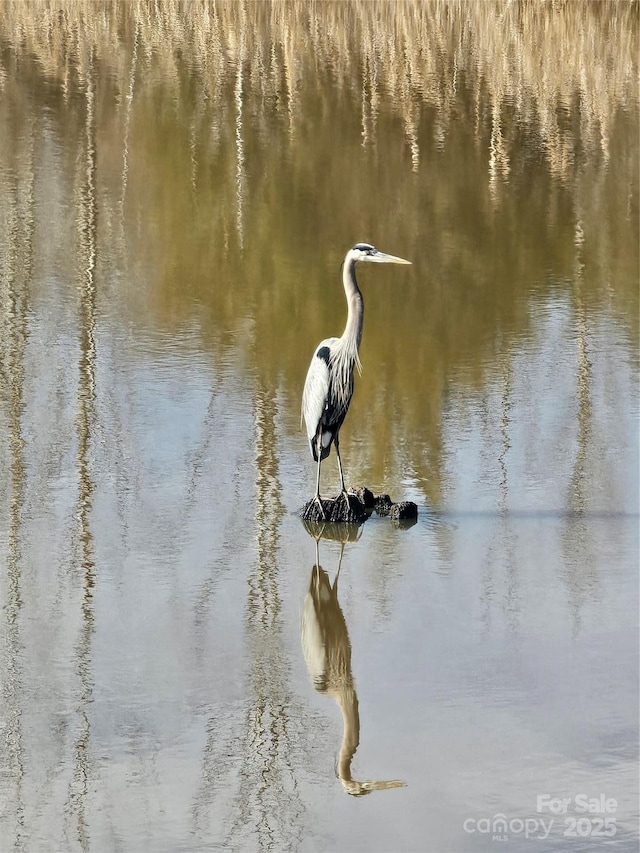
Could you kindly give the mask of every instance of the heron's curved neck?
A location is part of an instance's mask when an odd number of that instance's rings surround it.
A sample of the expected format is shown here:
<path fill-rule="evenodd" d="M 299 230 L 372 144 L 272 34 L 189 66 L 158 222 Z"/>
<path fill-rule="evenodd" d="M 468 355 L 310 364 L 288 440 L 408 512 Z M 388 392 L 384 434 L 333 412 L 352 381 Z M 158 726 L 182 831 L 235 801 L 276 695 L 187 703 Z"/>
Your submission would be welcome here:
<path fill-rule="evenodd" d="M 355 261 L 348 259 L 343 266 L 343 284 L 347 301 L 348 312 L 346 325 L 342 337 L 345 342 L 349 342 L 356 347 L 356 354 L 360 344 L 362 334 L 364 309 L 363 304 L 363 298 L 357 283 L 355 273 Z"/>
<path fill-rule="evenodd" d="M 338 764 L 337 769 L 339 778 L 344 781 L 351 781 L 351 766 L 352 760 L 359 745 L 360 733 L 359 704 L 353 683 L 351 679 L 340 692 L 336 698 L 343 718 L 343 737 L 338 758 Z"/>

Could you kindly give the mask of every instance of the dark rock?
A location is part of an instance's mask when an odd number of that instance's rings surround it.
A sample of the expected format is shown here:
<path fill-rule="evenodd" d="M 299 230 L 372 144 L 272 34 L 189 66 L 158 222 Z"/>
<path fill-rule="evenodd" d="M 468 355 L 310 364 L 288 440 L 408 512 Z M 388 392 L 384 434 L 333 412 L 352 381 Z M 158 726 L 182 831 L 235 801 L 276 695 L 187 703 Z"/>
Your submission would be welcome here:
<path fill-rule="evenodd" d="M 361 487 L 351 491 L 356 496 L 366 509 L 374 509 L 376 499 L 373 493 L 366 487 Z"/>
<path fill-rule="evenodd" d="M 374 495 L 367 487 L 362 487 L 349 493 L 348 498 L 342 494 L 334 498 L 322 499 L 322 511 L 316 499 L 309 500 L 300 511 L 300 515 L 309 533 L 313 536 L 321 536 L 343 540 L 345 533 L 338 528 L 352 525 L 356 534 L 360 525 L 369 518 L 374 509 L 381 516 L 389 516 L 395 526 L 402 528 L 412 527 L 417 521 L 418 509 L 416 504 L 409 501 L 394 503 L 388 494 Z M 332 525 L 336 526 L 334 533 L 330 533 Z"/>
<path fill-rule="evenodd" d="M 385 516 L 389 514 L 393 505 L 394 505 L 389 495 L 387 494 L 383 494 L 379 495 L 376 495 L 374 499 L 374 506 L 377 513 L 382 516 Z"/>
<path fill-rule="evenodd" d="M 395 503 L 391 507 L 389 513 L 391 520 L 396 521 L 417 521 L 418 510 L 417 506 L 414 502 L 408 501 Z"/>
<path fill-rule="evenodd" d="M 369 514 L 364 505 L 356 495 L 350 494 L 348 498 L 341 494 L 333 499 L 321 499 L 322 510 L 315 499 L 308 501 L 303 508 L 301 514 L 303 521 L 312 522 L 323 522 L 359 524 L 365 520 Z"/>

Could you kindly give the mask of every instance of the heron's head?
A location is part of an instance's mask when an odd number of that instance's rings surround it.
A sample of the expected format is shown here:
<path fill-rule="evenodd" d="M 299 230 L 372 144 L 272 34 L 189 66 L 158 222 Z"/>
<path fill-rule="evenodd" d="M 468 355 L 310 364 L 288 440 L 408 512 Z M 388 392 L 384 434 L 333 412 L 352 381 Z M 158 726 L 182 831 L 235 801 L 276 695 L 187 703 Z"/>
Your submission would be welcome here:
<path fill-rule="evenodd" d="M 358 243 L 349 250 L 346 260 L 354 263 L 363 262 L 383 263 L 410 264 L 412 262 L 392 255 L 381 252 L 372 245 L 365 243 Z"/>

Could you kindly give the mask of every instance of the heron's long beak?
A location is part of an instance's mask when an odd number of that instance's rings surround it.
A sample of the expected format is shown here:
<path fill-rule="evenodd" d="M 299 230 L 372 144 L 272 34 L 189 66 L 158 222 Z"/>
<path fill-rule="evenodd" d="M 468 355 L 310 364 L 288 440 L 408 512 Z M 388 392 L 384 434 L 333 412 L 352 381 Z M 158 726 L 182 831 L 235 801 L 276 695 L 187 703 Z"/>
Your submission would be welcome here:
<path fill-rule="evenodd" d="M 367 261 L 381 263 L 410 264 L 413 262 L 395 256 L 378 251 L 374 255 L 369 255 L 361 259 Z"/>

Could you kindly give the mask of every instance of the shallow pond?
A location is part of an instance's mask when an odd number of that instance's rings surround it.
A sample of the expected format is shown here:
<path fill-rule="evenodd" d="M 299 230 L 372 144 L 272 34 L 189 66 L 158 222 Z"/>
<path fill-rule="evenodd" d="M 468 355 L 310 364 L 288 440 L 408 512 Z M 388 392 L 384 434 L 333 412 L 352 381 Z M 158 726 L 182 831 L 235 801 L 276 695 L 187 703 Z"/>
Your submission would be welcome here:
<path fill-rule="evenodd" d="M 605 837 L 624 851 L 638 846 L 638 14 L 632 4 L 353 3 L 6 3 L 0 10 L 0 673 L 0 832 L 2 851 L 451 851 L 508 849 L 597 850 Z M 363 239 L 413 264 L 359 269 L 366 312 L 355 396 L 340 439 L 347 480 L 419 505 L 418 523 L 402 528 L 375 514 L 360 528 L 306 529 L 297 513 L 315 488 L 315 469 L 300 422 L 301 389 L 314 345 L 345 327 L 340 265 L 348 246 Z M 339 484 L 334 454 L 323 465 L 323 493 L 335 494 Z"/>

